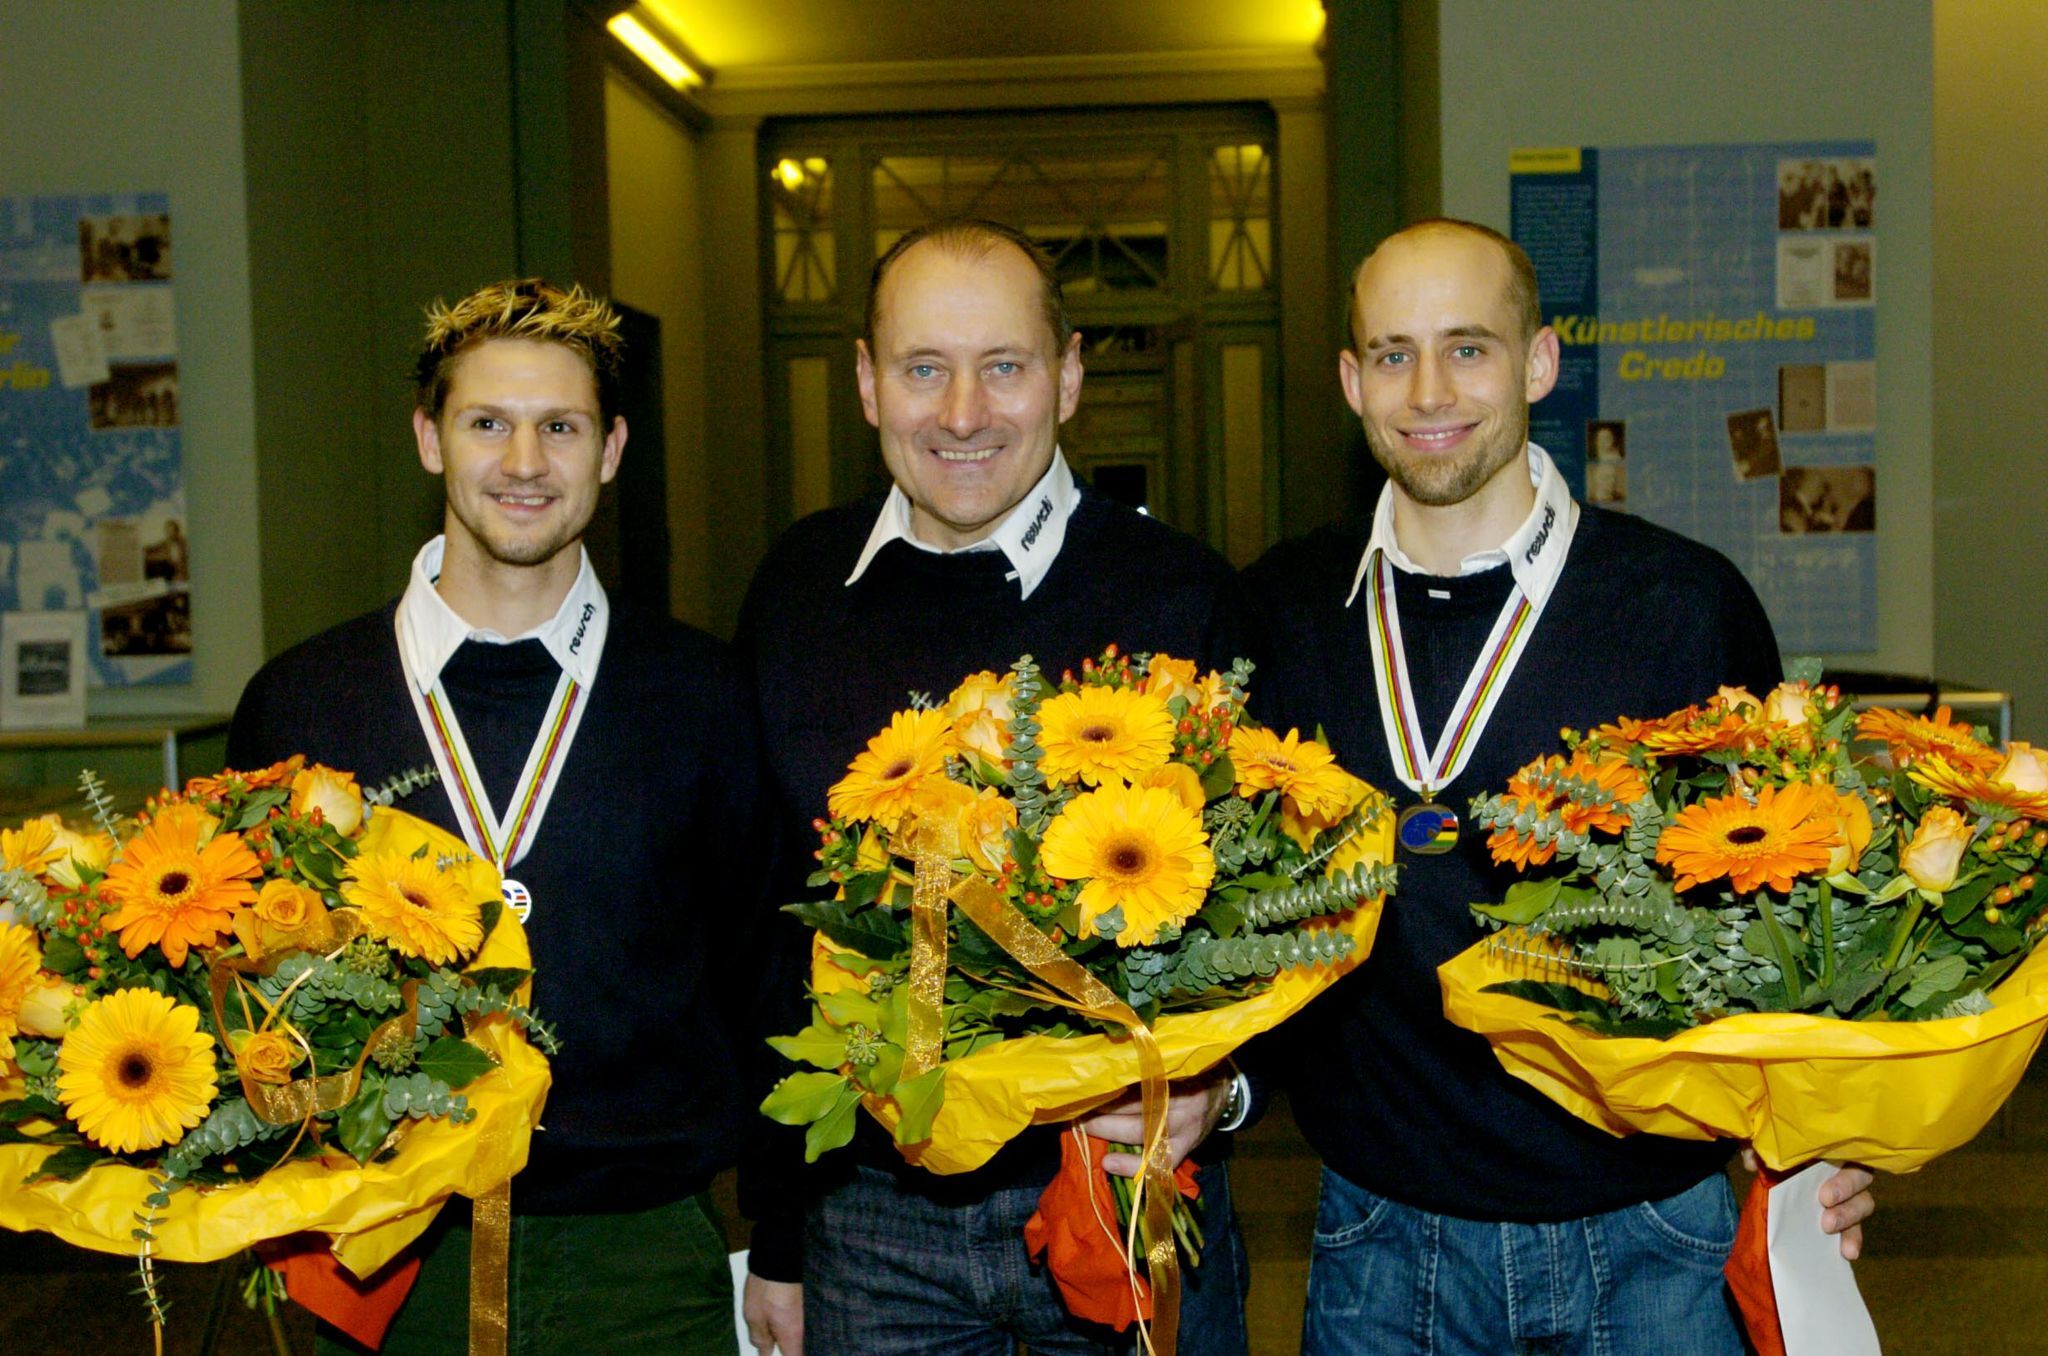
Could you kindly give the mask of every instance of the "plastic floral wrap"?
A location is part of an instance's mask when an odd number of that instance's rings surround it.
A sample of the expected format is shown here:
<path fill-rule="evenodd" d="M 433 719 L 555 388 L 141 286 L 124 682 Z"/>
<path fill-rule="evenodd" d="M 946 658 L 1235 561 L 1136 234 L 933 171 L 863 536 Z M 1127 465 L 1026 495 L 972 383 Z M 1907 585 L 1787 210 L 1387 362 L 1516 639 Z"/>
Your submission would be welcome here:
<path fill-rule="evenodd" d="M 158 1315 L 149 1260 L 208 1261 L 305 1229 L 333 1236 L 333 1256 L 358 1276 L 374 1272 L 421 1232 L 451 1193 L 478 1197 L 499 1188 L 522 1167 L 551 1076 L 529 1035 L 551 1047 L 552 1037 L 525 1006 L 532 974 L 525 935 L 500 900 L 498 873 L 442 829 L 365 799 L 350 775 L 292 760 L 261 771 L 194 780 L 182 794 L 156 798 L 136 822 L 116 823 L 90 783 L 101 831 L 76 833 L 51 815 L 0 835 L 0 1175 L 16 1185 L 0 1196 L 0 1227 L 45 1230 L 81 1247 L 141 1256 L 151 1313 Z"/>
<path fill-rule="evenodd" d="M 1068 1121 L 1138 1086 L 1145 1091 L 1148 1127 L 1159 1128 L 1166 1080 L 1208 1072 L 1244 1041 L 1281 1021 L 1354 966 L 1370 947 L 1393 871 L 1386 798 L 1340 768 L 1321 743 L 1257 727 L 1244 709 L 1248 664 L 1204 675 L 1170 655 L 1124 656 L 1113 648 L 1049 686 L 1026 657 L 1008 675 L 973 674 L 944 701 L 898 712 L 831 790 L 813 884 L 838 887 L 833 901 L 790 907 L 815 929 L 812 1025 L 773 1044 L 812 1071 L 789 1075 L 763 1105 L 776 1120 L 805 1125 L 811 1158 L 849 1141 L 862 1104 L 890 1129 L 906 1158 L 936 1173 L 971 1171 L 1030 1124 Z M 1157 1135 L 1147 1133 L 1153 1204 L 1170 1195 Z M 1066 1288 L 1075 1311 L 1119 1323 L 1144 1313 L 1093 1314 Z M 1087 1202 L 1093 1189 L 1082 1183 L 1066 1199 Z"/>
<path fill-rule="evenodd" d="M 1495 859 L 1519 867 L 1527 878 L 1473 912 L 1503 930 L 1440 967 L 1446 1016 L 1486 1036 L 1504 1069 L 1608 1132 L 1746 1140 L 1773 1175 L 1827 1159 L 1908 1172 L 1975 1136 L 2017 1084 L 2048 1026 L 2048 958 L 2033 951 L 2048 922 L 2048 892 L 2038 888 L 2048 845 L 2048 764 L 2025 743 L 1997 751 L 1942 710 L 1929 718 L 1882 710 L 1862 714 L 1808 677 L 1757 699 L 1737 689 L 1654 721 L 1625 718 L 1581 737 L 1567 730 L 1568 751 L 1525 766 L 1504 792 L 1473 801 Z M 1767 1282 L 1762 1312 L 1744 1296 L 1754 1341 L 1779 1350 Z M 1853 757 L 1857 745 L 1883 747 L 1875 761 Z M 1741 1248 L 1730 1278 L 1746 1285 Z"/>

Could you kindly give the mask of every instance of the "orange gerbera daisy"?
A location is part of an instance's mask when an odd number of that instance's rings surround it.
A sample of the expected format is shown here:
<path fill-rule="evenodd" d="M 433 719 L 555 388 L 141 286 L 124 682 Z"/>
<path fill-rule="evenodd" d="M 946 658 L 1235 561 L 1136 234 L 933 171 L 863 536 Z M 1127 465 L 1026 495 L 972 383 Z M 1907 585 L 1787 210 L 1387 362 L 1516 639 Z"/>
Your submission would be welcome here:
<path fill-rule="evenodd" d="M 209 798 L 217 796 L 238 784 L 254 791 L 289 784 L 305 762 L 304 755 L 294 755 L 288 759 L 263 768 L 250 771 L 226 770 L 216 776 L 193 778 L 186 783 L 185 794 L 193 798 Z"/>
<path fill-rule="evenodd" d="M 1039 707 L 1041 757 L 1039 769 L 1051 784 L 1080 780 L 1090 786 L 1133 781 L 1166 762 L 1172 751 L 1173 721 L 1163 697 L 1135 690 L 1092 685 L 1053 697 Z"/>
<path fill-rule="evenodd" d="M 1789 891 L 1795 877 L 1825 871 L 1840 834 L 1832 796 L 1800 782 L 1780 788 L 1763 787 L 1754 803 L 1738 793 L 1705 799 L 1686 808 L 1663 832 L 1656 847 L 1656 860 L 1676 868 L 1678 890 L 1725 877 L 1737 893 L 1769 887 Z"/>
<path fill-rule="evenodd" d="M 871 820 L 893 829 L 909 808 L 919 785 L 925 778 L 943 771 L 946 757 L 957 750 L 948 716 L 943 709 L 897 711 L 887 728 L 870 740 L 865 750 L 850 762 L 848 774 L 828 790 L 828 805 L 832 816 L 853 822 Z"/>
<path fill-rule="evenodd" d="M 1717 700 L 1702 706 L 1689 707 L 1643 729 L 1638 742 L 1650 752 L 1660 754 L 1683 754 L 1740 749 L 1762 742 L 1768 736 L 1756 722 L 1757 708 L 1733 709 Z"/>
<path fill-rule="evenodd" d="M 1963 801 L 2008 807 L 2029 818 L 2048 821 L 2048 763 L 2041 751 L 2022 741 L 2015 741 L 2003 758 L 1987 771 L 1960 765 L 1940 752 L 1915 757 L 1908 772 L 1911 779 L 1937 792 Z"/>
<path fill-rule="evenodd" d="M 1579 834 L 1597 830 L 1620 834 L 1629 824 L 1628 807 L 1649 793 L 1641 772 L 1619 756 L 1608 755 L 1596 759 L 1583 752 L 1576 754 L 1564 770 L 1566 799 L 1558 811 L 1568 828 Z"/>
<path fill-rule="evenodd" d="M 1527 765 L 1512 775 L 1500 800 L 1512 804 L 1517 815 L 1525 809 L 1539 817 L 1547 817 L 1556 811 L 1565 798 L 1554 786 L 1554 777 L 1564 769 L 1565 761 L 1561 756 L 1551 755 Z M 1495 829 L 1488 839 L 1488 849 L 1497 863 L 1511 863 L 1523 869 L 1544 864 L 1556 856 L 1555 840 L 1539 843 L 1532 833 L 1518 831 L 1511 826 Z"/>
<path fill-rule="evenodd" d="M 1977 739 L 1970 725 L 1952 720 L 1950 707 L 1942 705 L 1931 718 L 1886 708 L 1876 708 L 1862 713 L 1857 720 L 1857 736 L 1887 744 L 1895 764 L 1903 767 L 1920 758 L 1938 754 L 1955 770 L 1989 773 L 2000 764 L 2001 754 Z"/>
<path fill-rule="evenodd" d="M 1283 737 L 1268 729 L 1238 726 L 1231 734 L 1230 752 L 1240 794 L 1249 797 L 1263 790 L 1279 790 L 1300 814 L 1334 822 L 1356 803 L 1352 795 L 1355 781 L 1338 766 L 1330 749 L 1311 739 L 1301 739 L 1293 728 Z"/>
<path fill-rule="evenodd" d="M 189 948 L 211 946 L 230 928 L 235 910 L 254 904 L 258 894 L 251 881 L 261 874 L 261 865 L 236 833 L 211 832 L 216 822 L 187 806 L 173 806 L 160 813 L 126 848 L 123 857 L 108 867 L 104 889 L 118 910 L 106 919 L 106 927 L 119 930 L 122 949 L 132 959 L 150 944 L 158 944 L 172 967 L 184 966 Z"/>

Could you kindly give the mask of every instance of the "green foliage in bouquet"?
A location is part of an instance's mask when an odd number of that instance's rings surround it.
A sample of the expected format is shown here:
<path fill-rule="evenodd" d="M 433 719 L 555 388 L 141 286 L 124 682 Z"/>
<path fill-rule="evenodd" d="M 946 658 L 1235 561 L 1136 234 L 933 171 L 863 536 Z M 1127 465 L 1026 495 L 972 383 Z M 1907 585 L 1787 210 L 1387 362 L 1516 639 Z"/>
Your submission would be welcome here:
<path fill-rule="evenodd" d="M 89 773 L 85 787 L 99 830 L 80 834 L 49 815 L 0 836 L 0 1143 L 50 1147 L 27 1181 L 74 1180 L 105 1162 L 151 1168 L 158 1210 L 178 1187 L 248 1181 L 280 1163 L 340 1149 L 362 1163 L 392 1151 L 398 1127 L 424 1116 L 464 1122 L 473 1114 L 461 1090 L 497 1066 L 489 1053 L 463 1036 L 463 1020 L 501 1013 L 552 1053 L 553 1034 L 517 1000 L 527 969 L 462 970 L 500 921 L 496 874 L 398 811 L 370 809 L 350 776 L 294 760 L 252 773 L 224 773 L 153 800 L 135 822 L 117 822 Z"/>
<path fill-rule="evenodd" d="M 1819 686 L 1815 665 L 1760 700 L 1736 688 L 1657 720 L 1622 719 L 1584 735 L 1565 731 L 1566 752 L 1525 766 L 1501 793 L 1475 797 L 1472 810 L 1495 859 L 1526 874 L 1498 901 L 1472 905 L 1476 917 L 1503 931 L 1495 944 L 1558 970 L 1560 981 L 1518 980 L 1491 987 L 1558 1008 L 1569 1020 L 1606 1034 L 1663 1036 L 1733 1012 L 1798 1012 L 1852 1019 L 1922 1019 L 1985 1011 L 1987 991 L 2019 964 L 2048 922 L 2038 881 L 2048 836 L 2048 766 L 2024 743 L 2000 753 L 1942 710 L 1932 717 L 1873 710 L 1858 717 L 1836 688 Z"/>

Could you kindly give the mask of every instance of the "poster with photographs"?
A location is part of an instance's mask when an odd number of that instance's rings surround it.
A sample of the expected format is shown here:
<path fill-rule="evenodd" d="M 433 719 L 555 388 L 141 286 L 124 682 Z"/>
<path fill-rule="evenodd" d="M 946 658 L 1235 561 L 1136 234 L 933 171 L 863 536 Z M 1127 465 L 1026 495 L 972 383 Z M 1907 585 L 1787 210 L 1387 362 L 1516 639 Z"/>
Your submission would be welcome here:
<path fill-rule="evenodd" d="M 1787 651 L 1856 655 L 1877 646 L 1877 374 L 1875 329 L 1880 293 L 1880 160 L 1868 141 L 1653 147 L 1552 147 L 1515 151 L 1511 163 L 1511 233 L 1536 265 L 1543 318 L 1560 339 L 1560 373 L 1555 388 L 1531 413 L 1531 437 L 1549 451 L 1587 503 L 1644 517 L 1715 546 L 1738 564 L 1759 592 Z"/>
<path fill-rule="evenodd" d="M 174 232 L 167 194 L 0 197 L 0 484 L 0 615 L 33 615 L 66 608 L 85 614 L 78 676 L 95 687 L 190 681 L 192 652 L 175 295 Z"/>

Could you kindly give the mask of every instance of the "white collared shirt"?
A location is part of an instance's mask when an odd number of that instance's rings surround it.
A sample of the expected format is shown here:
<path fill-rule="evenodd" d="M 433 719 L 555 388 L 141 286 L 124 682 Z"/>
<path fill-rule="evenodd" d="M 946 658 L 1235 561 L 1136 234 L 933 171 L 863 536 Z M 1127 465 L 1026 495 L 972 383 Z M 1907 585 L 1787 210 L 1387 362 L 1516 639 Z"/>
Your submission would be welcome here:
<path fill-rule="evenodd" d="M 984 540 L 950 551 L 918 540 L 912 528 L 912 503 L 899 486 L 892 486 L 855 566 L 845 582 L 849 587 L 861 578 L 876 555 L 890 542 L 901 539 L 917 549 L 938 555 L 1001 550 L 1013 566 L 1006 578 L 1018 580 L 1022 598 L 1027 598 L 1043 580 L 1063 545 L 1066 528 L 1078 498 L 1074 476 L 1057 447 L 1048 470 Z"/>
<path fill-rule="evenodd" d="M 575 582 L 556 613 L 548 621 L 520 635 L 508 637 L 492 629 L 473 627 L 453 610 L 435 587 L 444 560 L 445 536 L 438 535 L 422 546 L 413 563 L 410 580 L 397 608 L 396 631 L 410 672 L 423 693 L 435 687 L 444 666 L 466 640 L 501 645 L 537 638 L 571 678 L 587 690 L 595 683 L 608 623 L 608 603 L 586 552 L 579 545 L 580 567 Z"/>
<path fill-rule="evenodd" d="M 1506 563 L 1525 594 L 1534 595 L 1533 564 L 1539 553 L 1530 548 L 1544 528 L 1546 506 L 1556 511 L 1560 503 L 1569 506 L 1561 511 L 1575 519 L 1578 511 L 1560 472 L 1544 449 L 1530 441 L 1526 446 L 1530 479 L 1536 492 L 1534 504 L 1520 526 L 1498 547 L 1473 553 L 1461 559 L 1456 577 L 1470 576 Z M 1408 574 L 1431 574 L 1408 556 L 1399 544 L 1395 528 L 1393 484 L 1385 485 L 1375 510 L 1372 531 L 1345 602 L 1347 608 L 1357 598 L 1376 550 L 1383 550 L 1393 567 Z"/>

